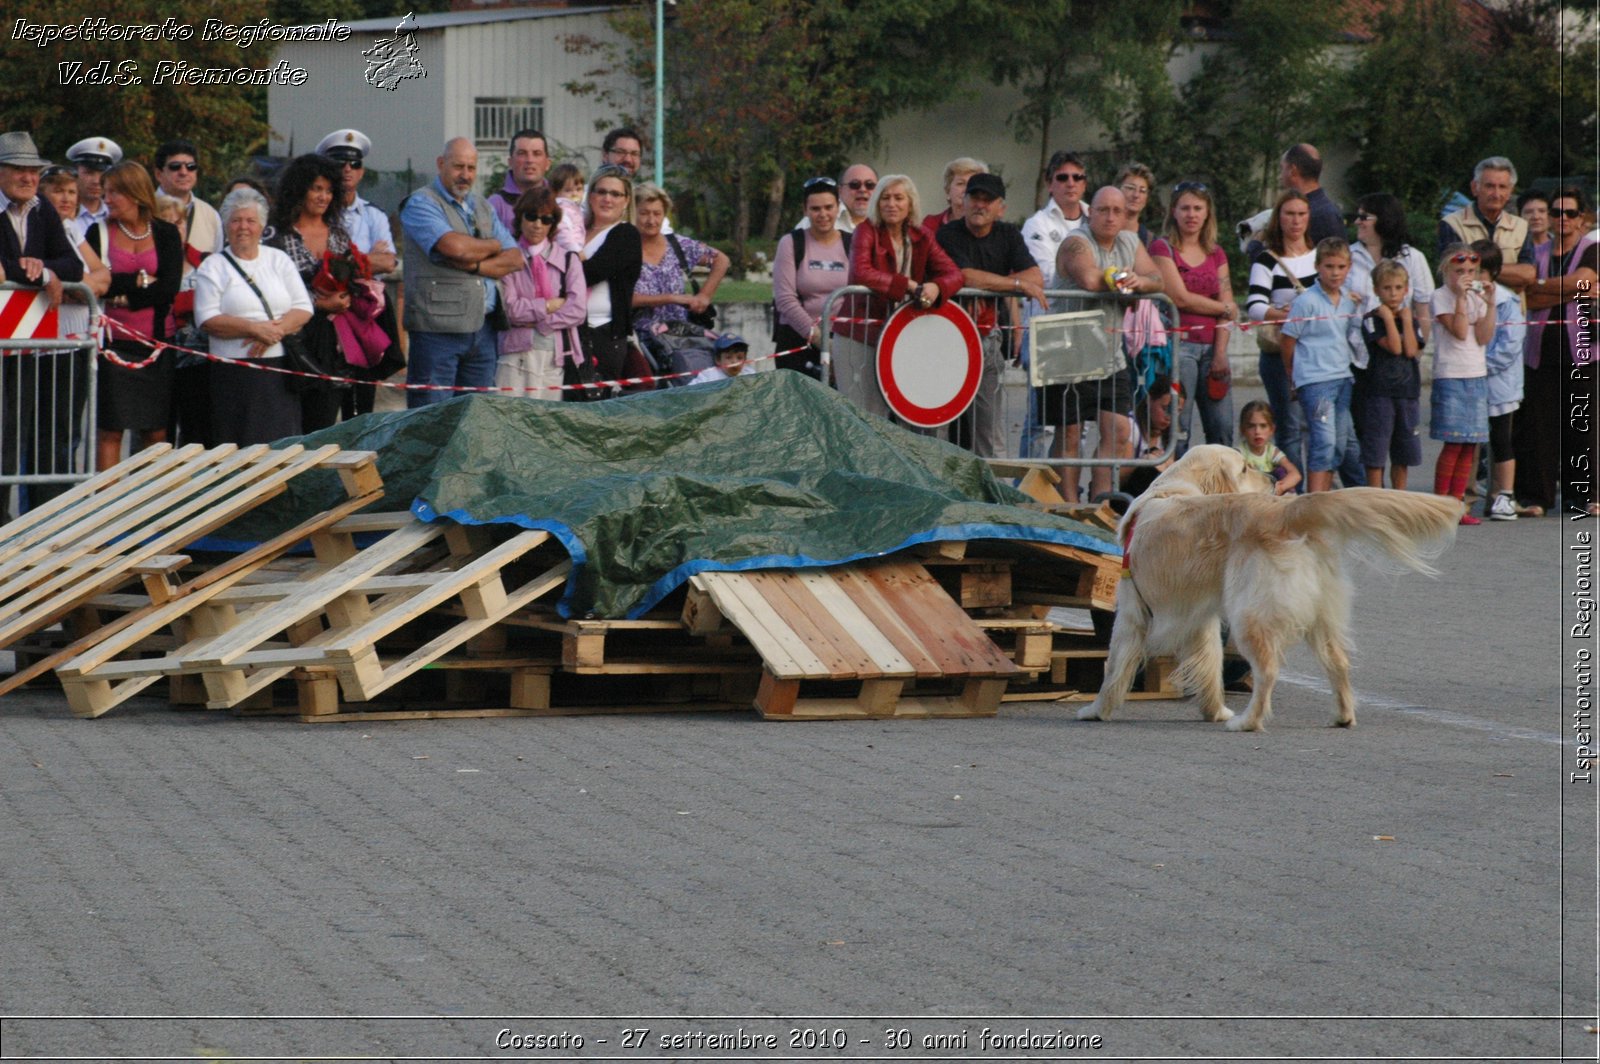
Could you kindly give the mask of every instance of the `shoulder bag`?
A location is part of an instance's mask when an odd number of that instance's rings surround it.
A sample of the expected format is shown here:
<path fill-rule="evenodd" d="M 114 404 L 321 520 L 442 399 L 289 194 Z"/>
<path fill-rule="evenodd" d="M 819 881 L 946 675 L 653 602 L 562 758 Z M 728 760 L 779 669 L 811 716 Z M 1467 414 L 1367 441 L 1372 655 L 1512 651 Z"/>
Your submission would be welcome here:
<path fill-rule="evenodd" d="M 313 391 L 326 386 L 326 382 L 312 378 L 326 376 L 326 370 L 318 364 L 304 338 L 300 332 L 283 336 L 281 343 L 287 368 L 296 373 L 280 375 L 290 393 L 298 395 Z M 269 320 L 276 320 L 273 310 L 258 286 L 228 250 L 221 252 L 259 299 Z"/>
<path fill-rule="evenodd" d="M 1259 349 L 1262 353 L 1281 356 L 1281 326 L 1277 323 L 1262 322 L 1252 328 Z M 1268 250 L 1267 254 L 1283 267 L 1297 295 L 1305 293 L 1306 289 L 1278 255 Z"/>
<path fill-rule="evenodd" d="M 690 286 L 691 294 L 697 295 L 700 290 L 699 284 L 694 280 L 681 243 L 676 234 L 668 234 L 667 239 Z M 708 306 L 703 312 L 688 312 L 687 320 L 706 329 L 715 329 L 717 314 L 715 306 Z"/>

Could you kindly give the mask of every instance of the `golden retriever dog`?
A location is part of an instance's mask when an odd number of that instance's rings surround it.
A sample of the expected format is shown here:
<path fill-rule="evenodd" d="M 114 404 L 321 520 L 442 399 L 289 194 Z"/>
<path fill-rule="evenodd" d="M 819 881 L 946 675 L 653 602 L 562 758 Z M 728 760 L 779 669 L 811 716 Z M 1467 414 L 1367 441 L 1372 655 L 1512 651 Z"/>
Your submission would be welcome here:
<path fill-rule="evenodd" d="M 1343 565 L 1348 548 L 1368 548 L 1415 572 L 1435 573 L 1428 562 L 1451 542 L 1464 508 L 1453 498 L 1366 487 L 1280 498 L 1271 494 L 1271 478 L 1246 468 L 1242 454 L 1231 448 L 1206 444 L 1192 448 L 1133 502 L 1118 527 L 1126 555 L 1104 680 L 1097 699 L 1078 714 L 1080 720 L 1107 719 L 1123 704 L 1137 670 L 1148 655 L 1169 654 L 1178 657 L 1177 683 L 1196 694 L 1203 719 L 1226 722 L 1230 730 L 1260 730 L 1271 713 L 1271 697 L 1285 650 L 1304 637 L 1327 672 L 1336 700 L 1335 726 L 1355 725 L 1354 698 L 1349 679 L 1349 581 Z M 1254 692 L 1244 715 L 1236 718 L 1223 702 L 1221 622 L 1253 670 Z"/>

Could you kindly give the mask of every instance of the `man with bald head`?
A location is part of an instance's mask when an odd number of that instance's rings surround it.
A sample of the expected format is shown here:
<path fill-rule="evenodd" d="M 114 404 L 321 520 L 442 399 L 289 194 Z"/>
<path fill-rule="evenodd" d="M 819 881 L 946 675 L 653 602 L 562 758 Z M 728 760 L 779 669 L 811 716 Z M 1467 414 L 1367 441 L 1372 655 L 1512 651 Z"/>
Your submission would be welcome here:
<path fill-rule="evenodd" d="M 476 189 L 478 154 L 469 138 L 459 137 L 448 141 L 436 162 L 436 181 L 410 194 L 401 204 L 400 217 L 405 247 L 403 273 L 406 296 L 404 322 L 410 336 L 407 384 L 435 386 L 407 391 L 407 406 L 413 408 L 451 398 L 455 389 L 492 387 L 497 360 L 495 319 L 503 319 L 495 280 L 523 267 L 524 260 L 515 240 Z"/>
<path fill-rule="evenodd" d="M 1126 229 L 1127 205 L 1123 193 L 1114 186 L 1104 186 L 1092 197 L 1088 233 L 1080 230 L 1067 237 L 1058 250 L 1055 267 L 1061 287 L 1129 296 L 1162 292 L 1163 284 L 1157 267 L 1132 230 Z M 1043 421 L 1058 428 L 1052 452 L 1057 457 L 1076 456 L 1081 438 L 1081 420 L 1092 414 L 1097 420 L 1100 443 L 1095 455 L 1103 459 L 1132 456 L 1131 429 L 1133 381 L 1127 368 L 1105 379 L 1071 386 L 1055 385 L 1044 389 Z M 1104 315 L 1106 331 L 1119 346 L 1126 299 L 1086 301 L 1071 310 L 1098 309 Z M 1092 467 L 1090 500 L 1111 490 L 1111 468 L 1109 464 Z M 1068 501 L 1076 501 L 1077 471 L 1067 466 L 1062 471 Z"/>
<path fill-rule="evenodd" d="M 1325 237 L 1347 238 L 1347 234 L 1341 209 L 1320 185 L 1322 162 L 1319 151 L 1310 143 L 1298 143 L 1289 148 L 1280 159 L 1279 187 L 1305 194 L 1311 212 L 1307 240 L 1313 247 Z"/>

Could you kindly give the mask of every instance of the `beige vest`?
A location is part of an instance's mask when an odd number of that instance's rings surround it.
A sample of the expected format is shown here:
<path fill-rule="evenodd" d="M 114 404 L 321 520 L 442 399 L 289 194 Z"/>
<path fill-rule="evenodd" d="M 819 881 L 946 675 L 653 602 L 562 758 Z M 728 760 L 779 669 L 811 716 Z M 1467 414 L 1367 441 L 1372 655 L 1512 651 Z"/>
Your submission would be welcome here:
<path fill-rule="evenodd" d="M 1473 205 L 1469 205 L 1447 216 L 1444 220 L 1460 237 L 1463 242 L 1469 243 L 1484 239 L 1491 239 L 1500 249 L 1504 265 L 1511 265 L 1517 262 L 1528 233 L 1526 221 L 1508 209 L 1502 211 L 1491 233 L 1484 224 Z"/>

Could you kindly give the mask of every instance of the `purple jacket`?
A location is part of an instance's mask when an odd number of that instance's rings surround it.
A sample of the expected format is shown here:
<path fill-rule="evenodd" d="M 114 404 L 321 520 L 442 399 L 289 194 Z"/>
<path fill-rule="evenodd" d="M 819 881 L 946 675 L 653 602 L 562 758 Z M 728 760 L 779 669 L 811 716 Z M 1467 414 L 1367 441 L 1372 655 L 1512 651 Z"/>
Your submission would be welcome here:
<path fill-rule="evenodd" d="M 1524 347 L 1524 364 L 1530 368 L 1539 368 L 1541 361 L 1541 348 L 1543 333 L 1553 312 L 1559 311 L 1564 315 L 1570 312 L 1573 304 L 1569 303 L 1530 312 Z M 1552 263 L 1552 241 L 1547 241 L 1535 246 L 1534 257 L 1538 277 L 1562 276 L 1578 265 L 1587 247 L 1595 242 L 1587 234 L 1575 246 L 1564 264 Z M 1580 329 L 1569 325 L 1567 330 L 1568 350 L 1566 363 L 1576 363 L 1580 336 Z"/>
<path fill-rule="evenodd" d="M 500 280 L 509 327 L 498 335 L 498 351 L 502 354 L 518 353 L 531 349 L 533 332 L 546 336 L 556 336 L 557 362 L 569 357 L 576 365 L 584 360 L 573 329 L 585 320 L 587 313 L 587 290 L 580 257 L 565 249 L 553 246 L 549 263 L 551 281 L 556 294 L 564 294 L 566 301 L 554 314 L 546 310 L 546 300 L 537 295 L 530 265 L 508 275 Z M 518 244 L 526 254 L 529 249 L 524 245 Z"/>

